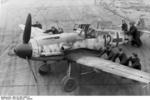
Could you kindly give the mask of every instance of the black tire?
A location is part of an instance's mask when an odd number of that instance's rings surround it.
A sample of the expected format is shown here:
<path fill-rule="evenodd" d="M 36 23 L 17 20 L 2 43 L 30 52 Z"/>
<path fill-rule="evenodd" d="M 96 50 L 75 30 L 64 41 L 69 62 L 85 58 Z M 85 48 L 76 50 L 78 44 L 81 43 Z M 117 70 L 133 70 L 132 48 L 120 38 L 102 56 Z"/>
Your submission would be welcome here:
<path fill-rule="evenodd" d="M 77 87 L 77 85 L 78 85 L 76 80 L 73 78 L 66 76 L 62 79 L 63 86 L 63 90 L 66 92 L 70 92 L 74 91 Z"/>
<path fill-rule="evenodd" d="M 51 71 L 51 66 L 49 65 L 43 64 L 45 65 L 42 65 L 39 69 L 39 73 L 42 75 L 46 75 L 50 73 Z"/>

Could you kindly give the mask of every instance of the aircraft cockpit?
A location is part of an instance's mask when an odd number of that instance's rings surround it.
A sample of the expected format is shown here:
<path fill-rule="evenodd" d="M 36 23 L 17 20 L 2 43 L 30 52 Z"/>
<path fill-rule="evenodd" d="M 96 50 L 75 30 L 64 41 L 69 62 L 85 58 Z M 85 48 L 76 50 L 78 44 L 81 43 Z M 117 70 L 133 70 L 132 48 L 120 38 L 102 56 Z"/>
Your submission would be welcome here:
<path fill-rule="evenodd" d="M 74 29 L 72 29 L 78 33 L 80 33 L 82 30 L 85 34 L 85 38 L 96 38 L 95 30 L 89 26 L 91 25 L 89 24 L 75 24 L 74 27 Z"/>
<path fill-rule="evenodd" d="M 96 38 L 97 34 L 96 36 L 96 30 L 92 28 L 89 28 L 87 32 L 85 37 L 90 39 L 91 38 Z"/>
<path fill-rule="evenodd" d="M 79 29 L 83 30 L 86 34 L 90 26 L 90 24 L 75 24 L 74 27 L 73 31 L 74 30 L 75 31 Z"/>

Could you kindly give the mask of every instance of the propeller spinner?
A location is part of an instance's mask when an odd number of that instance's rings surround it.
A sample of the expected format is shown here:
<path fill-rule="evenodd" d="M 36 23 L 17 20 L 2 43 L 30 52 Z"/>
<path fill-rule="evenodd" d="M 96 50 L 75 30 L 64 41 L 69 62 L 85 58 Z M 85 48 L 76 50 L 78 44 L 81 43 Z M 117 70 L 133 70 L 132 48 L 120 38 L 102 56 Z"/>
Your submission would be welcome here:
<path fill-rule="evenodd" d="M 28 14 L 26 21 L 24 32 L 23 37 L 23 44 L 20 45 L 15 48 L 14 51 L 16 54 L 18 56 L 25 59 L 28 58 L 30 58 L 32 55 L 32 49 L 31 45 L 28 44 L 28 43 L 30 39 L 31 33 L 31 29 L 32 21 L 31 14 Z"/>

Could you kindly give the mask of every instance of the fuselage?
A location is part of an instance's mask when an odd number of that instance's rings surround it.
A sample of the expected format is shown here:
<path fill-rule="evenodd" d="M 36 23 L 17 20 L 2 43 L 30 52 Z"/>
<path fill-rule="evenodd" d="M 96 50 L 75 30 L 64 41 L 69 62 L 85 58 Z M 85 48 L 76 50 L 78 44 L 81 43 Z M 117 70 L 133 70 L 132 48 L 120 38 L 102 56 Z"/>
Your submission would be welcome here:
<path fill-rule="evenodd" d="M 49 35 L 45 36 L 37 37 L 31 39 L 30 42 L 32 49 L 32 58 L 41 58 L 45 56 L 46 57 L 51 57 L 63 55 L 64 51 L 67 50 L 73 50 L 83 48 L 95 50 L 98 50 L 108 44 L 112 45 L 117 46 L 121 44 L 126 43 L 130 40 L 130 37 L 125 35 L 124 32 L 116 30 L 96 30 L 89 33 L 85 33 L 80 29 L 77 30 L 71 33 L 65 33 L 53 35 Z"/>

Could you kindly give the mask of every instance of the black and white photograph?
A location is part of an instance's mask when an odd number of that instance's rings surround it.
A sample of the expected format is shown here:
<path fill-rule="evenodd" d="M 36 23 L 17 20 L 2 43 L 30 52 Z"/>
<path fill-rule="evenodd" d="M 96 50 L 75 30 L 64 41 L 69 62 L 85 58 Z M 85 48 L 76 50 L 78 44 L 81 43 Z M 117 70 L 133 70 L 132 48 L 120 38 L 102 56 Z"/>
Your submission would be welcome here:
<path fill-rule="evenodd" d="M 0 95 L 3 96 L 58 96 L 150 96 L 150 0 L 0 0 Z M 1 100 L 23 100 L 21 99 L 5 99 L 1 97 Z M 25 97 L 30 99 L 23 99 L 28 100 L 33 100 L 29 97 Z"/>

